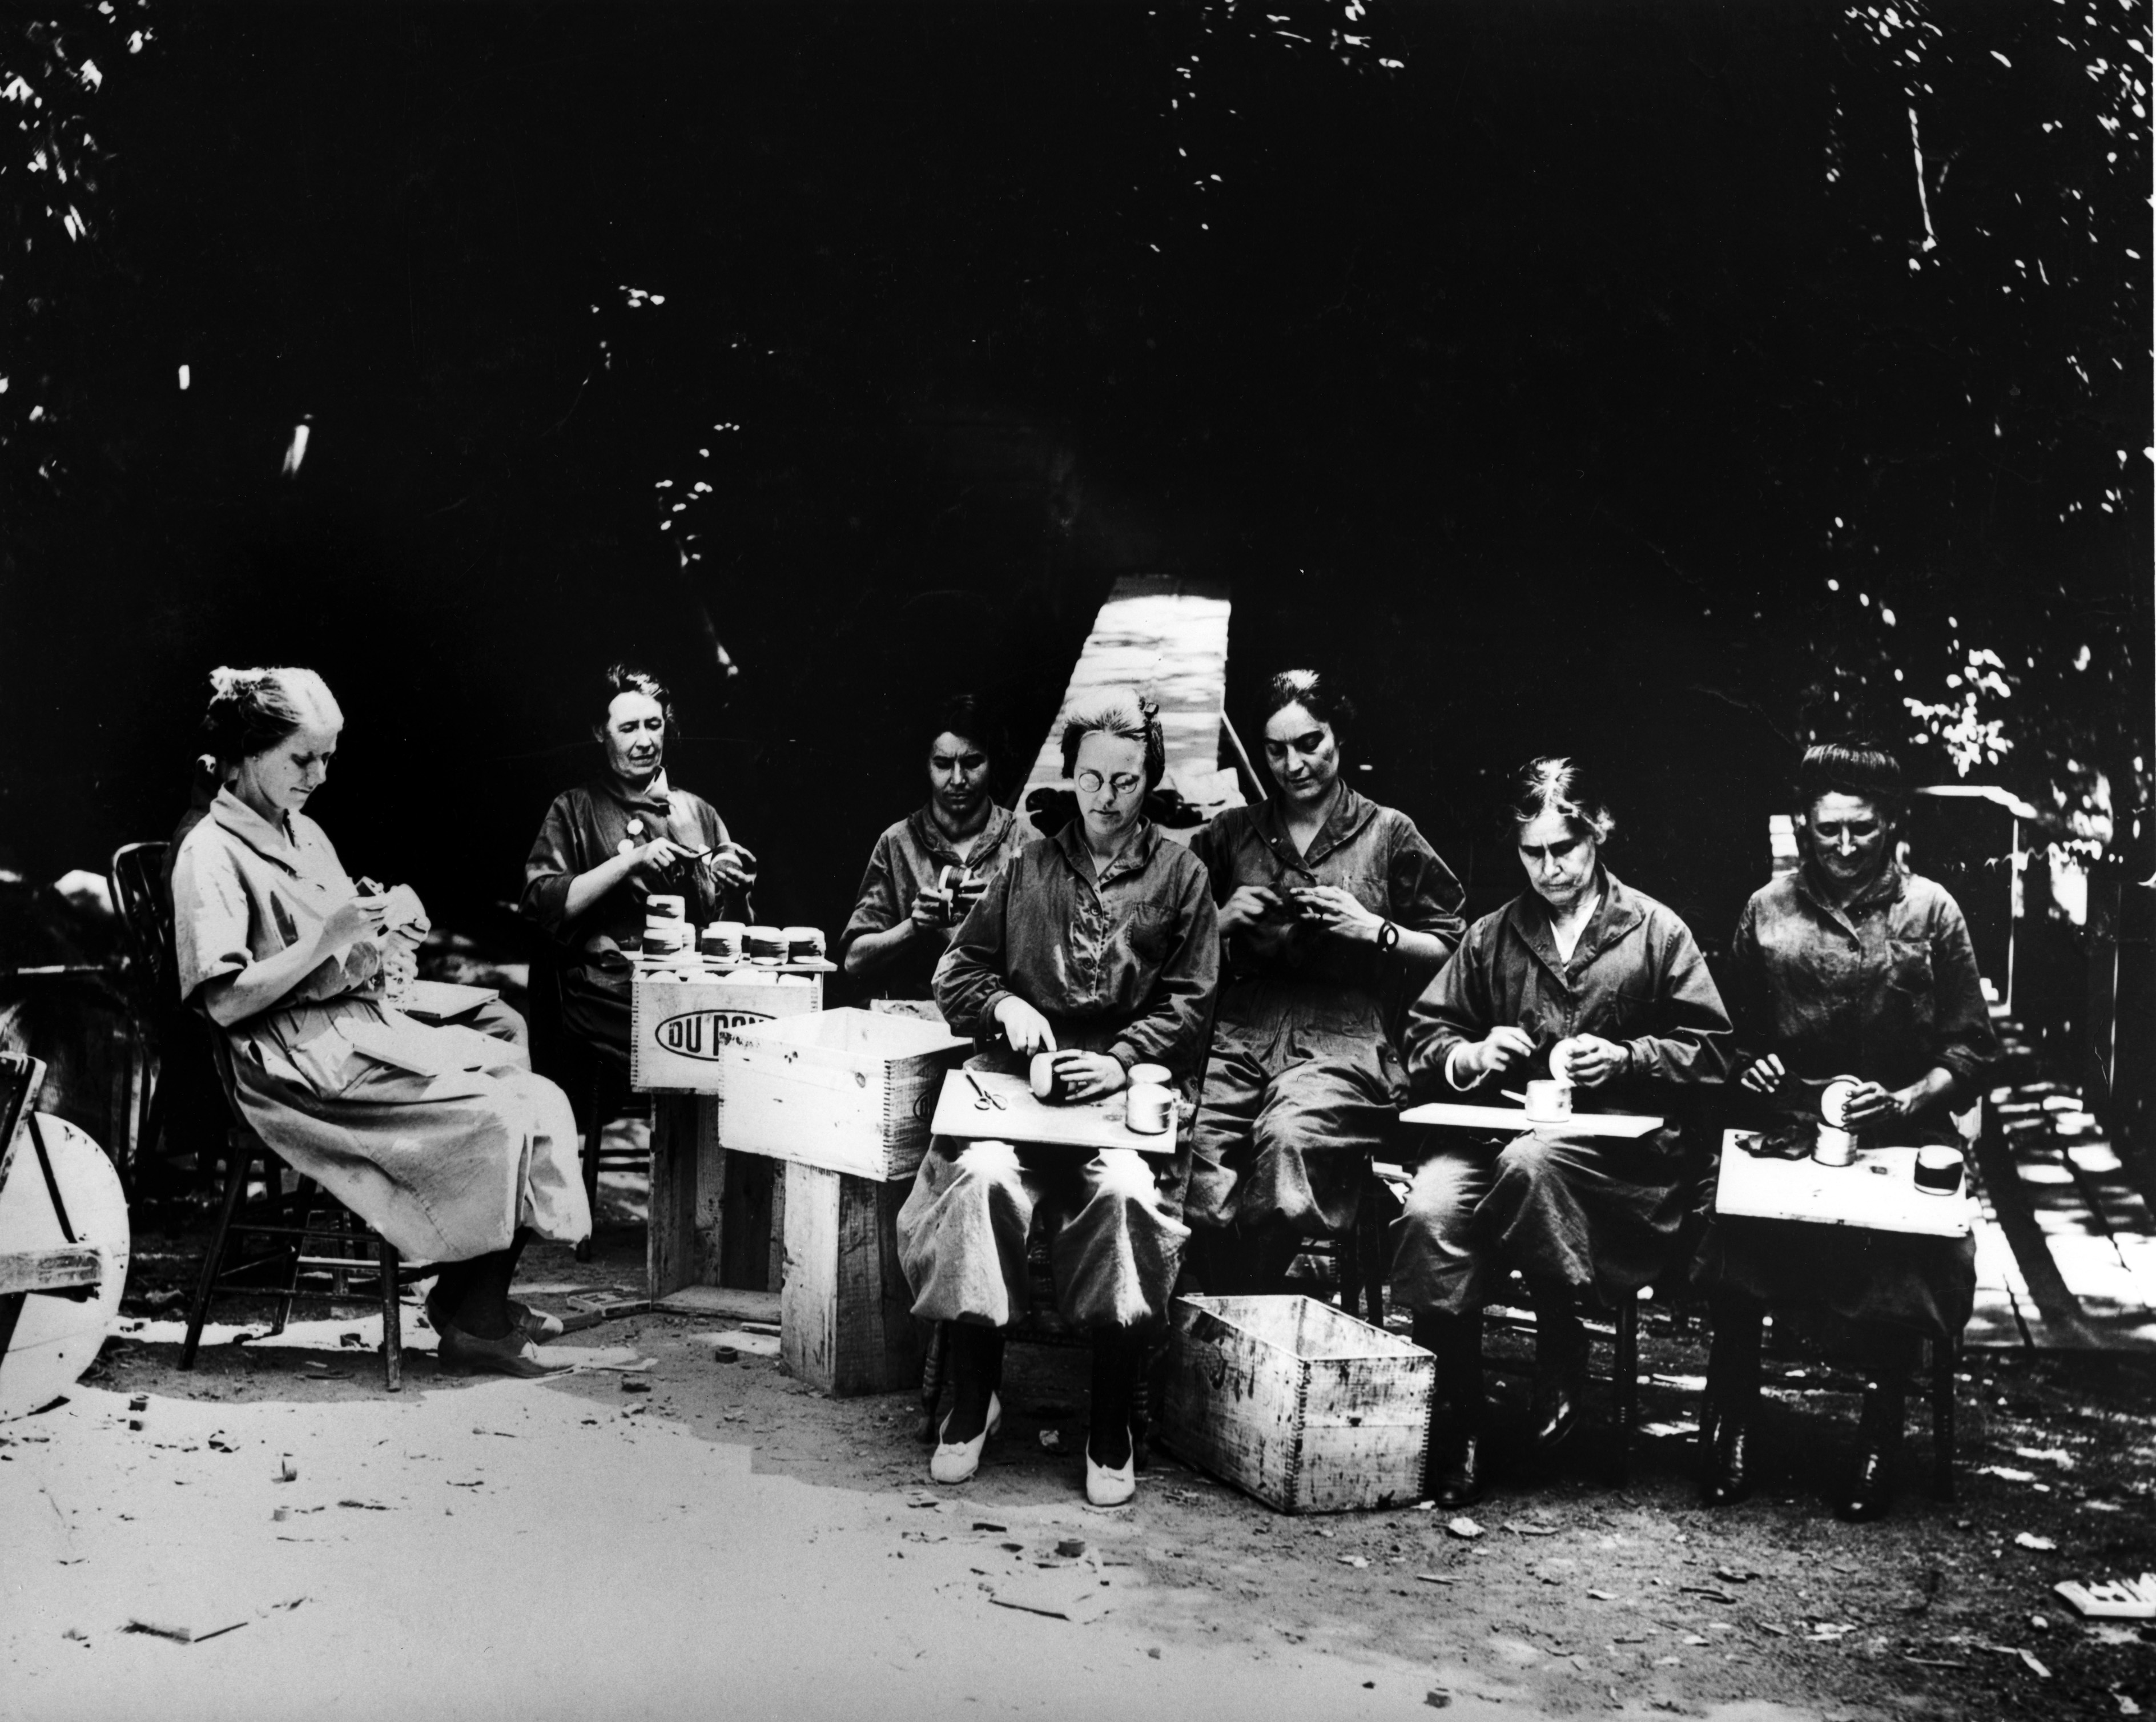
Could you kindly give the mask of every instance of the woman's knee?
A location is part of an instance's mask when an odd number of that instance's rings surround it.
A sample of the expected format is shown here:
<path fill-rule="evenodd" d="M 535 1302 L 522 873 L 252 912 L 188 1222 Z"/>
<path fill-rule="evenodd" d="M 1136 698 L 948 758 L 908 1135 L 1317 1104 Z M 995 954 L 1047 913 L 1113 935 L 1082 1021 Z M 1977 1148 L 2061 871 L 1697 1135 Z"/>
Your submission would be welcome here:
<path fill-rule="evenodd" d="M 1136 1150 L 1114 1149 L 1102 1151 L 1091 1175 L 1093 1196 L 1152 1207 L 1158 1205 L 1158 1190 L 1152 1166 Z"/>

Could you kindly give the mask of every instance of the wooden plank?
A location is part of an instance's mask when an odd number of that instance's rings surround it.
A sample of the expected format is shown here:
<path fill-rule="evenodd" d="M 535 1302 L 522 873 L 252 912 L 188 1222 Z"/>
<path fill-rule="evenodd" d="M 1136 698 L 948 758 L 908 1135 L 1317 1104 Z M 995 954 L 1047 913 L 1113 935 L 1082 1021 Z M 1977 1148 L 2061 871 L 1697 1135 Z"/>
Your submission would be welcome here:
<path fill-rule="evenodd" d="M 794 1375 L 839 1397 L 917 1387 L 921 1361 L 919 1329 L 911 1315 L 911 1296 L 898 1268 L 895 1222 L 911 1182 L 859 1179 L 795 1162 L 785 1166 L 785 1274 L 781 1294 L 782 1356 Z"/>
<path fill-rule="evenodd" d="M 1158 704 L 1166 749 L 1167 779 L 1206 817 L 1244 801 L 1234 772 L 1219 768 L 1220 717 L 1224 704 L 1230 604 L 1224 588 L 1207 582 L 1168 575 L 1130 575 L 1119 577 L 1097 615 L 1019 800 L 1021 808 L 1034 787 L 1069 787 L 1063 773 L 1060 742 L 1065 720 L 1075 705 L 1105 690 L 1134 688 Z"/>
<path fill-rule="evenodd" d="M 1534 1131 L 1550 1135 L 1635 1140 L 1661 1129 L 1666 1121 L 1661 1117 L 1640 1115 L 1579 1113 L 1559 1123 L 1537 1124 L 1530 1120 L 1524 1109 L 1463 1103 L 1433 1102 L 1407 1108 L 1399 1116 L 1405 1124 L 1476 1129 L 1492 1132 L 1519 1135 Z"/>
<path fill-rule="evenodd" d="M 422 1022 L 439 1023 L 465 1015 L 500 997 L 499 989 L 421 979 L 412 982 L 408 997 L 399 1007 L 407 1015 Z"/>
<path fill-rule="evenodd" d="M 775 1325 L 781 1322 L 781 1295 L 778 1292 L 740 1289 L 706 1284 L 685 1287 L 653 1305 L 660 1313 L 705 1319 L 752 1321 Z"/>
<path fill-rule="evenodd" d="M 658 1299 L 699 1279 L 696 1232 L 696 1181 L 698 1175 L 696 1096 L 663 1094 L 654 1097 L 650 1143 L 651 1153 L 647 1234 L 648 1282 L 650 1297 Z"/>
<path fill-rule="evenodd" d="M 2011 1148 L 2000 1131 L 1988 1129 L 1976 1143 L 1976 1154 L 1993 1219 L 2010 1247 L 2034 1309 L 2022 1311 L 2038 1346 L 2056 1345 L 2071 1349 L 2101 1349 L 2102 1339 L 2087 1325 L 2080 1301 L 2066 1284 L 2053 1257 L 2015 1161 Z M 2051 1338 L 2034 1330 L 2040 1326 L 2050 1330 Z"/>
<path fill-rule="evenodd" d="M 99 1284 L 104 1274 L 99 1251 L 87 1247 L 71 1247 L 0 1254 L 0 1295 L 62 1290 Z"/>
<path fill-rule="evenodd" d="M 1121 1092 L 1096 1101 L 1050 1106 L 1035 1098 L 1025 1078 L 984 1071 L 953 1071 L 945 1076 L 931 1128 L 932 1134 L 968 1140 L 998 1140 L 1033 1145 L 1130 1149 L 1150 1156 L 1172 1156 L 1175 1150 L 1178 1123 L 1172 1110 L 1168 1130 L 1157 1135 L 1131 1131 L 1125 1121 L 1125 1095 Z M 981 1106 L 977 1081 L 1001 1106 Z"/>
<path fill-rule="evenodd" d="M 1740 1145 L 1752 1133 L 1725 1131 L 1714 1203 L 1717 1214 L 1794 1221 L 1806 1223 L 1937 1237 L 1965 1237 L 1972 1228 L 1974 1212 L 1967 1187 L 1943 1196 L 1917 1188 L 1913 1177 L 1918 1148 L 1891 1146 L 1861 1149 L 1850 1166 L 1827 1166 L 1809 1158 L 1793 1161 L 1753 1155 Z"/>

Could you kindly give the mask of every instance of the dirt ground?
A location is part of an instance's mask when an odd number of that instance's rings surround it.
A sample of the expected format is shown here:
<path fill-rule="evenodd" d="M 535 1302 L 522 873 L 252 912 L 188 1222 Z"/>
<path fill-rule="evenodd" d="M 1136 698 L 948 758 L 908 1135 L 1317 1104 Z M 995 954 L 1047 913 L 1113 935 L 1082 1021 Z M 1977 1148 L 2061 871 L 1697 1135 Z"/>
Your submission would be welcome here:
<path fill-rule="evenodd" d="M 735 1324 L 649 1315 L 609 1322 L 557 1342 L 594 1361 L 652 1360 L 640 1372 L 596 1367 L 542 1384 L 444 1378 L 414 1309 L 406 1391 L 385 1395 L 364 1306 L 266 1341 L 213 1326 L 196 1371 L 182 1374 L 170 1296 L 201 1248 L 188 1224 L 140 1233 L 124 1331 L 65 1405 L 0 1428 L 0 1545 L 7 1548 L 5 1716 L 112 1715 L 138 1697 L 163 1716 L 268 1714 L 306 1694 L 308 1714 L 376 1715 L 427 1693 L 448 1715 L 940 1714 L 964 1701 L 1012 1714 L 1400 1715 L 1435 1704 L 1467 1715 L 1668 1714 L 1743 1718 L 2134 1714 L 2156 1704 L 2156 1628 L 2080 1621 L 2051 1587 L 2156 1567 L 2154 1368 L 2141 1359 L 1972 1357 L 1962 1384 L 1959 1498 L 1930 1498 L 1928 1439 L 1913 1406 L 1898 1513 L 1883 1525 L 1840 1525 L 1822 1504 L 1853 1423 L 1853 1384 L 1797 1356 L 1769 1368 L 1768 1484 L 1755 1501 L 1717 1514 L 1696 1506 L 1690 1468 L 1702 1336 L 1650 1318 L 1644 1341 L 1651 1372 L 1630 1483 L 1610 1487 L 1599 1429 L 1543 1475 L 1505 1475 L 1462 1538 L 1434 1510 L 1287 1518 L 1158 1453 L 1133 1508 L 1102 1514 L 1082 1500 L 1085 1376 L 1076 1353 L 1014 1347 L 1006 1376 L 1007 1427 L 970 1485 L 930 1487 L 911 1395 L 830 1401 L 787 1376 L 775 1356 L 716 1361 L 712 1335 Z M 559 1310 L 577 1288 L 640 1284 L 641 1231 L 616 1221 L 588 1267 L 548 1247 L 528 1253 L 521 1280 Z M 124 1630 L 132 1618 L 200 1632 L 245 1627 L 193 1644 Z M 265 1314 L 243 1304 L 219 1305 L 224 1325 Z"/>

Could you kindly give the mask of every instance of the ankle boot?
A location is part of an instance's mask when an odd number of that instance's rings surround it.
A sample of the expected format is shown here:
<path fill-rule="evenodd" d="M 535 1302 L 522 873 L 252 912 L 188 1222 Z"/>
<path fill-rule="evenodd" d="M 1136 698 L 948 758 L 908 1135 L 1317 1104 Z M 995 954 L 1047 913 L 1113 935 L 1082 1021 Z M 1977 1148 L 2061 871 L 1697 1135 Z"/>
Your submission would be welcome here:
<path fill-rule="evenodd" d="M 1869 1377 L 1865 1383 L 1856 1465 L 1836 1507 L 1837 1516 L 1851 1522 L 1866 1522 L 1885 1518 L 1890 1509 L 1905 1416 L 1906 1376 Z"/>
<path fill-rule="evenodd" d="M 1762 1309 L 1752 1299 L 1717 1299 L 1702 1420 L 1702 1448 L 1706 1466 L 1702 1499 L 1708 1505 L 1727 1505 L 1746 1498 L 1752 1491 L 1748 1447 L 1758 1391 Z"/>
<path fill-rule="evenodd" d="M 1550 1453 L 1565 1443 L 1578 1427 L 1584 1397 L 1588 1345 L 1569 1289 L 1557 1285 L 1531 1286 L 1531 1296 L 1536 1315 L 1536 1353 L 1530 1411 L 1530 1449 L 1538 1455 Z"/>
<path fill-rule="evenodd" d="M 1482 1318 L 1479 1311 L 1457 1315 L 1418 1310 L 1413 1322 L 1414 1341 L 1436 1354 L 1437 1388 L 1426 1466 L 1426 1484 L 1430 1496 L 1440 1507 L 1460 1507 L 1479 1500 L 1484 1493 L 1482 1440 L 1486 1407 L 1481 1356 Z"/>

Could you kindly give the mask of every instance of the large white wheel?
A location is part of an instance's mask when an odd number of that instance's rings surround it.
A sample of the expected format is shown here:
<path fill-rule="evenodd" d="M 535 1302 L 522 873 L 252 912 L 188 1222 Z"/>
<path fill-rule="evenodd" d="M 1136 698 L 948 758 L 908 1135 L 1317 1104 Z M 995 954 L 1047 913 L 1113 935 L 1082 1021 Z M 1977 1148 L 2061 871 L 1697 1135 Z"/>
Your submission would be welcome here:
<path fill-rule="evenodd" d="M 80 1302 L 41 1294 L 27 1296 L 5 1357 L 0 1359 L 0 1421 L 20 1417 L 68 1392 L 97 1356 L 124 1292 L 131 1250 L 131 1233 L 126 1202 L 117 1173 L 101 1149 L 86 1133 L 57 1116 L 39 1113 L 36 1118 L 77 1243 L 98 1249 L 105 1268 L 94 1296 Z M 56 1248 L 66 1244 L 31 1141 L 28 1116 L 18 1127 L 13 1164 L 0 1197 L 0 1253 Z"/>

